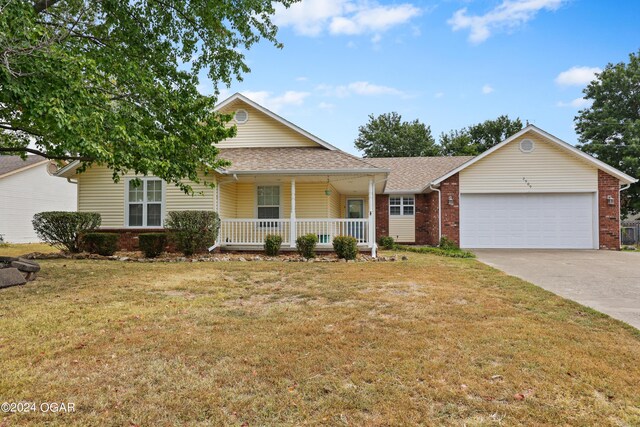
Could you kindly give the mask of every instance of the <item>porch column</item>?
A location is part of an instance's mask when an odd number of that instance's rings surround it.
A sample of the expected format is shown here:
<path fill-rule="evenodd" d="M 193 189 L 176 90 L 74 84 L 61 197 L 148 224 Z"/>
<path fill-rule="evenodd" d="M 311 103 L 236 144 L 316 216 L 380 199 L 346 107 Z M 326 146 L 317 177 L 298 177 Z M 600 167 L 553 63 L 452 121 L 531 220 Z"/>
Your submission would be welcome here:
<path fill-rule="evenodd" d="M 216 212 L 219 216 L 220 221 L 222 221 L 222 218 L 220 216 L 220 208 L 221 204 L 220 199 L 220 185 L 221 183 L 216 179 L 214 183 L 215 185 L 215 189 L 216 193 L 215 208 Z M 220 245 L 222 240 L 221 237 L 222 227 L 222 223 L 220 223 L 220 228 L 218 231 L 216 242 L 217 245 Z"/>
<path fill-rule="evenodd" d="M 369 247 L 371 248 L 371 254 L 374 258 L 376 255 L 375 228 L 375 182 L 373 176 L 369 181 L 369 210 L 368 223 L 369 227 L 368 232 Z"/>
<path fill-rule="evenodd" d="M 289 231 L 290 247 L 292 248 L 296 248 L 296 214 L 295 209 L 296 193 L 295 178 L 291 178 L 291 197 L 290 220 L 290 233 Z"/>

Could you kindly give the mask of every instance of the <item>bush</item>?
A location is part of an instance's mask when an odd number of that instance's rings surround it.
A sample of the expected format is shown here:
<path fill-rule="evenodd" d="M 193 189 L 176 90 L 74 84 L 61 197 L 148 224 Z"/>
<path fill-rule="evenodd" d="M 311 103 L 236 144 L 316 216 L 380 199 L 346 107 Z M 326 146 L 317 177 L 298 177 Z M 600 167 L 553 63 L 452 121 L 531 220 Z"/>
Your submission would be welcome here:
<path fill-rule="evenodd" d="M 379 245 L 384 249 L 390 250 L 394 249 L 395 245 L 395 242 L 392 236 L 381 236 L 379 239 Z"/>
<path fill-rule="evenodd" d="M 167 241 L 167 237 L 165 233 L 144 233 L 139 235 L 139 248 L 144 254 L 146 258 L 154 258 L 158 256 L 164 252 Z"/>
<path fill-rule="evenodd" d="M 8 245 L 8 243 L 4 241 L 4 235 L 0 234 L 0 247 L 7 247 Z"/>
<path fill-rule="evenodd" d="M 459 246 L 452 240 L 445 236 L 442 236 L 439 243 L 438 247 L 445 250 L 458 250 Z"/>
<path fill-rule="evenodd" d="M 71 212 L 50 211 L 35 214 L 32 223 L 38 237 L 47 243 L 66 250 L 72 253 L 76 253 L 80 252 L 81 240 L 81 236 L 98 228 L 101 223 L 101 217 L 99 213 L 81 212 Z"/>
<path fill-rule="evenodd" d="M 266 255 L 271 256 L 277 256 L 280 251 L 281 246 L 282 242 L 282 237 L 279 235 L 270 234 L 265 237 L 264 243 Z"/>
<path fill-rule="evenodd" d="M 169 234 L 169 238 L 176 246 L 176 248 L 186 256 L 190 256 L 197 252 L 203 251 L 214 244 L 217 238 L 220 226 L 220 220 L 218 214 L 212 211 L 176 211 L 168 213 L 165 226 Z"/>
<path fill-rule="evenodd" d="M 339 258 L 343 258 L 347 260 L 355 260 L 358 253 L 357 245 L 357 241 L 354 237 L 350 236 L 336 236 L 333 240 L 333 247 L 338 257 Z"/>
<path fill-rule="evenodd" d="M 83 249 L 90 253 L 105 256 L 111 256 L 116 252 L 118 244 L 119 234 L 115 233 L 87 233 L 82 236 Z"/>
<path fill-rule="evenodd" d="M 311 233 L 298 237 L 296 240 L 296 245 L 298 253 L 305 258 L 315 258 L 315 248 L 318 242 L 318 238 L 316 234 Z"/>

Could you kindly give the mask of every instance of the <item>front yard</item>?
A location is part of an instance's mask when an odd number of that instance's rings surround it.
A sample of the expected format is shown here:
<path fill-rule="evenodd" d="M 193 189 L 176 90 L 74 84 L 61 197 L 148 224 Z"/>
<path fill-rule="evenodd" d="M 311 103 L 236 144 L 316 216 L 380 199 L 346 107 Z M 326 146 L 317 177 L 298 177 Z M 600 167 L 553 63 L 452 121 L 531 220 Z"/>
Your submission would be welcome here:
<path fill-rule="evenodd" d="M 75 413 L 0 413 L 0 427 L 48 422 L 52 425 L 130 426 L 265 425 L 640 425 L 640 332 L 611 319 L 469 259 L 454 259 L 410 253 L 409 261 L 390 263 L 303 263 L 255 262 L 199 263 L 126 263 L 114 261 L 42 261 L 43 270 L 37 282 L 0 291 L 0 402 L 74 402 Z"/>

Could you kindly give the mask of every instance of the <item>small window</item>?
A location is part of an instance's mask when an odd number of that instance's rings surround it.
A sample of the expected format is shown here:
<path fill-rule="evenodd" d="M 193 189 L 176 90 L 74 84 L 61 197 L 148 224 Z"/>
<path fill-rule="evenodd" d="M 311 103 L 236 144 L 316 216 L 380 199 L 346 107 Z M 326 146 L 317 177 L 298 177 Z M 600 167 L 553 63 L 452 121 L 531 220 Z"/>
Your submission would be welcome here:
<path fill-rule="evenodd" d="M 257 211 L 258 219 L 280 219 L 280 186 L 257 186 Z M 277 222 L 264 221 L 259 223 L 261 227 L 276 227 Z"/>
<path fill-rule="evenodd" d="M 389 202 L 389 214 L 392 216 L 413 216 L 415 213 L 415 200 L 413 196 L 403 196 L 401 197 L 390 197 Z"/>
<path fill-rule="evenodd" d="M 241 124 L 246 123 L 248 120 L 248 113 L 246 110 L 242 109 L 238 109 L 235 113 L 235 119 L 236 123 Z"/>
<path fill-rule="evenodd" d="M 163 184 L 161 180 L 157 179 L 141 179 L 139 183 L 132 179 L 127 182 L 127 226 L 132 227 L 161 227 L 163 222 L 162 218 L 163 196 Z"/>

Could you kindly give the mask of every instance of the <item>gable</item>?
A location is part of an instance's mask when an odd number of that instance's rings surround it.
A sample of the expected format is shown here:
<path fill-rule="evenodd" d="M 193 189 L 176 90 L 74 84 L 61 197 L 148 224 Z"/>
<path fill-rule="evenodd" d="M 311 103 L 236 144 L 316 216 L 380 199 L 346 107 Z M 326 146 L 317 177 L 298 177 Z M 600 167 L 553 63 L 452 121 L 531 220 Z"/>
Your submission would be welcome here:
<path fill-rule="evenodd" d="M 319 143 L 292 128 L 292 126 L 286 124 L 270 116 L 240 99 L 236 99 L 220 108 L 220 111 L 228 114 L 243 108 L 248 114 L 248 120 L 244 123 L 238 123 L 236 124 L 234 120 L 227 125 L 230 126 L 237 125 L 237 135 L 233 138 L 222 141 L 217 144 L 218 147 L 223 148 L 296 147 L 323 147 Z"/>
<path fill-rule="evenodd" d="M 598 175 L 596 166 L 570 153 L 539 133 L 530 130 L 520 135 L 498 149 L 459 172 L 460 180 L 460 192 L 473 193 L 510 193 L 533 192 L 565 192 L 596 191 L 598 187 Z M 525 139 L 534 141 L 534 150 L 527 154 L 520 149 L 520 142 Z"/>

